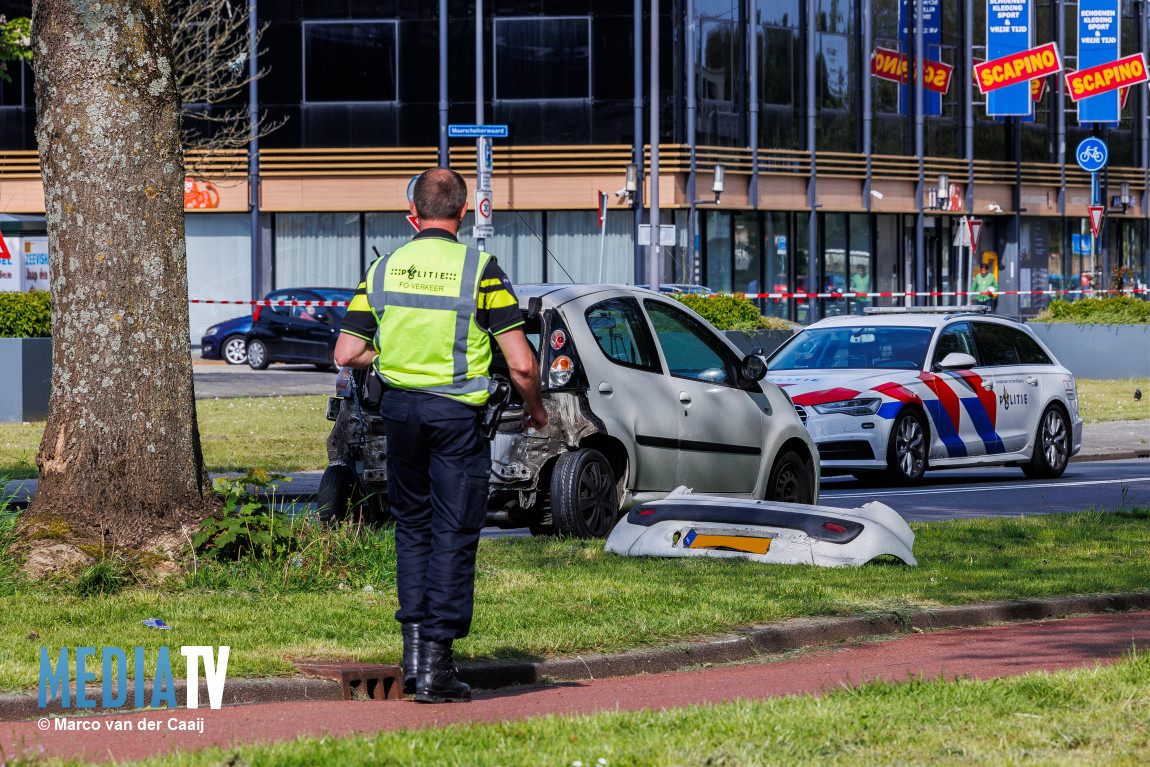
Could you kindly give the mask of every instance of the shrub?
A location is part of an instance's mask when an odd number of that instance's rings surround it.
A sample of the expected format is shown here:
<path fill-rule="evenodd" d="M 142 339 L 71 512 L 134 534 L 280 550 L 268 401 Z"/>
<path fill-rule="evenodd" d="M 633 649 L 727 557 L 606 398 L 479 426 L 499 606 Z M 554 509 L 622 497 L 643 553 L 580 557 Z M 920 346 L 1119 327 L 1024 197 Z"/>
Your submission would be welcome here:
<path fill-rule="evenodd" d="M 1090 298 L 1072 302 L 1056 300 L 1034 318 L 1035 322 L 1097 324 L 1150 324 L 1150 302 L 1127 296 L 1114 296 L 1103 298 Z"/>
<path fill-rule="evenodd" d="M 773 317 L 769 318 L 762 316 L 753 302 L 741 294 L 720 294 L 711 296 L 699 294 L 673 294 L 672 298 L 676 299 L 706 319 L 719 330 L 753 331 L 767 329 L 777 329 L 788 330 L 792 329 L 791 323 Z"/>
<path fill-rule="evenodd" d="M 32 291 L 27 293 L 15 292 L 0 292 L 0 337 L 51 337 L 49 292 L 45 291 Z"/>
<path fill-rule="evenodd" d="M 210 517 L 204 521 L 199 532 L 192 539 L 193 550 L 208 558 L 230 561 L 237 561 L 244 558 L 275 558 L 294 551 L 300 546 L 293 525 L 261 502 L 257 495 L 258 489 L 268 487 L 281 480 L 288 479 L 285 475 L 269 474 L 261 469 L 255 469 L 238 478 L 220 477 L 213 480 L 213 489 L 224 497 L 220 518 Z"/>

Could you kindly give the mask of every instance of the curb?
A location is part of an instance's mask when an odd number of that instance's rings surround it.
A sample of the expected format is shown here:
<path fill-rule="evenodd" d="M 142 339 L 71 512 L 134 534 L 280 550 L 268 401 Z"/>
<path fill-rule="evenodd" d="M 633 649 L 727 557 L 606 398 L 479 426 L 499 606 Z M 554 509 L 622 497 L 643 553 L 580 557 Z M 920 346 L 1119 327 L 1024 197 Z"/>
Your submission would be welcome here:
<path fill-rule="evenodd" d="M 724 664 L 866 637 L 895 636 L 929 630 L 971 628 L 1003 623 L 1150 609 L 1150 592 L 1133 593 L 974 604 L 908 612 L 891 612 L 841 618 L 799 618 L 768 626 L 755 626 L 706 639 L 613 654 L 599 654 L 529 661 L 496 662 L 461 667 L 460 678 L 479 690 L 553 682 L 565 682 L 676 671 L 708 664 Z M 225 689 L 225 705 L 261 703 L 344 700 L 340 683 L 330 680 L 296 677 L 286 678 L 228 680 Z M 35 690 L 26 694 L 0 694 L 0 721 L 13 721 L 66 713 L 56 702 L 40 710 Z M 186 682 L 175 682 L 177 700 L 183 699 Z M 115 713 L 120 710 L 90 708 L 84 714 Z M 201 682 L 199 700 L 207 701 L 206 684 Z M 147 699 L 152 685 L 145 685 Z"/>

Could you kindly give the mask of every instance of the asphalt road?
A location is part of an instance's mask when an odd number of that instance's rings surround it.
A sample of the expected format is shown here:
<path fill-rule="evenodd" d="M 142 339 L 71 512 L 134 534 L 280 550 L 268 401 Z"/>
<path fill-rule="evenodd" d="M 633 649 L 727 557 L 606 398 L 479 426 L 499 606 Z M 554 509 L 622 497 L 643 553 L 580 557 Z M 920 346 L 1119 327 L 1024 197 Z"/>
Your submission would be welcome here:
<path fill-rule="evenodd" d="M 193 373 L 196 399 L 275 396 L 332 395 L 335 390 L 335 373 L 331 371 L 320 371 L 311 365 L 290 365 L 274 364 L 262 371 L 253 370 L 246 365 L 233 366 L 220 362 L 193 361 Z"/>
<path fill-rule="evenodd" d="M 881 501 L 897 511 L 908 521 L 923 521 L 992 516 L 1013 516 L 1076 511 L 1091 508 L 1114 510 L 1133 504 L 1150 505 L 1150 461 L 1142 459 L 1071 463 L 1061 478 L 1050 480 L 1028 479 L 1019 468 L 962 469 L 928 472 L 922 484 L 911 488 L 883 487 L 844 477 L 827 478 L 821 483 L 820 502 L 825 505 L 854 508 L 871 501 Z"/>

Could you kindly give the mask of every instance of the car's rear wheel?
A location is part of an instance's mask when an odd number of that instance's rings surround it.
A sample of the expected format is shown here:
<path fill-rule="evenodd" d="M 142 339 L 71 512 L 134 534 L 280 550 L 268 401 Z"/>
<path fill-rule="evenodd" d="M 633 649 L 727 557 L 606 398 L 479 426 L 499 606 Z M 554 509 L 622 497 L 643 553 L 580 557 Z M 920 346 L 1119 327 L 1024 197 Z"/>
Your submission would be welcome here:
<path fill-rule="evenodd" d="M 550 485 L 551 514 L 556 530 L 563 535 L 580 538 L 605 538 L 614 524 L 620 508 L 614 474 L 606 458 L 596 450 L 584 448 L 560 456 L 556 461 Z"/>
<path fill-rule="evenodd" d="M 392 517 L 388 508 L 386 497 L 381 493 L 376 493 L 369 496 L 363 491 L 358 482 L 355 473 L 350 467 L 340 464 L 333 464 L 328 466 L 321 478 L 316 502 L 318 519 L 322 522 L 330 524 L 345 520 L 356 522 L 362 518 L 363 523 L 370 526 L 377 526 L 390 521 Z"/>
<path fill-rule="evenodd" d="M 265 343 L 257 339 L 254 339 L 247 343 L 247 360 L 249 367 L 255 370 L 263 370 L 267 368 L 270 362 L 270 357 Z"/>
<path fill-rule="evenodd" d="M 1021 467 L 1028 477 L 1037 478 L 1056 478 L 1062 475 L 1068 463 L 1071 447 L 1071 434 L 1069 424 L 1063 411 L 1059 407 L 1051 405 L 1044 412 L 1039 424 L 1031 461 Z"/>
<path fill-rule="evenodd" d="M 907 408 L 901 411 L 893 424 L 887 450 L 887 478 L 895 483 L 904 484 L 918 483 L 923 478 L 927 464 L 927 429 L 923 418 L 916 410 Z"/>
<path fill-rule="evenodd" d="M 769 476 L 766 494 L 766 500 L 781 502 L 811 504 L 814 499 L 810 476 L 805 463 L 797 452 L 789 450 L 778 457 Z"/>
<path fill-rule="evenodd" d="M 244 363 L 248 360 L 246 343 L 242 335 L 234 335 L 226 338 L 221 346 L 221 357 L 230 365 L 239 365 Z"/>

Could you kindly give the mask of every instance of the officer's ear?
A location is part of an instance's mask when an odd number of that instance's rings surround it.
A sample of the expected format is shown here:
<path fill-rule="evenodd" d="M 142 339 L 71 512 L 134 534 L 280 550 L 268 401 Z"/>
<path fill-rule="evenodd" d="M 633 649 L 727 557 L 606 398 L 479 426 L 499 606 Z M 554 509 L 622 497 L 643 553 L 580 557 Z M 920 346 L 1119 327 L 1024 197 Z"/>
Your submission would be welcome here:
<path fill-rule="evenodd" d="M 465 201 L 457 217 L 461 225 L 466 215 L 468 210 L 468 205 Z"/>

